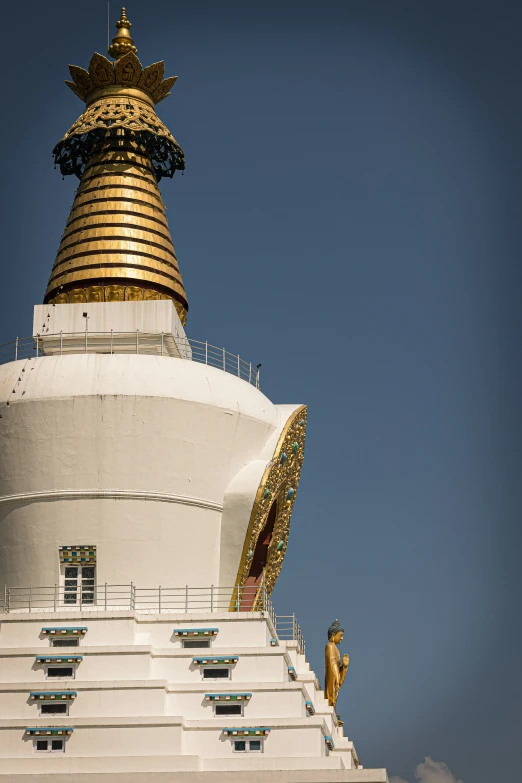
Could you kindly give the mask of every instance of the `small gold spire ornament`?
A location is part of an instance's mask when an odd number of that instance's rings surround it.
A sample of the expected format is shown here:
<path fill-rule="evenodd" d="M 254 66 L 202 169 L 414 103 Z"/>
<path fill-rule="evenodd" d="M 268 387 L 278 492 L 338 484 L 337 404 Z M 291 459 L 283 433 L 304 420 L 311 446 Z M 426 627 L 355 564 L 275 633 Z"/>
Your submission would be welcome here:
<path fill-rule="evenodd" d="M 108 54 L 115 59 L 117 59 L 130 52 L 137 54 L 137 49 L 131 36 L 129 31 L 131 26 L 132 26 L 126 15 L 126 10 L 123 6 L 121 13 L 120 20 L 116 23 L 117 33 L 108 49 Z"/>
<path fill-rule="evenodd" d="M 328 630 L 328 642 L 325 648 L 325 696 L 330 706 L 336 709 L 336 705 L 339 693 L 345 680 L 349 663 L 349 656 L 344 654 L 342 660 L 337 645 L 343 641 L 344 635 L 344 629 L 336 618 Z"/>

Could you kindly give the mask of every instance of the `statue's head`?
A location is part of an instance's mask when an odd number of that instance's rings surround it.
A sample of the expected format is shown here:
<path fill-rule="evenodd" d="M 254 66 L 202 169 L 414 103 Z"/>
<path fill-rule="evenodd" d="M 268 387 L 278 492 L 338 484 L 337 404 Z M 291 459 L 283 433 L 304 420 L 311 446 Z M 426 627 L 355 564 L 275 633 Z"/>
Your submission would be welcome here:
<path fill-rule="evenodd" d="M 336 619 L 328 629 L 328 637 L 329 641 L 333 641 L 335 644 L 339 644 L 343 639 L 344 633 L 344 629 L 341 625 L 337 619 Z"/>

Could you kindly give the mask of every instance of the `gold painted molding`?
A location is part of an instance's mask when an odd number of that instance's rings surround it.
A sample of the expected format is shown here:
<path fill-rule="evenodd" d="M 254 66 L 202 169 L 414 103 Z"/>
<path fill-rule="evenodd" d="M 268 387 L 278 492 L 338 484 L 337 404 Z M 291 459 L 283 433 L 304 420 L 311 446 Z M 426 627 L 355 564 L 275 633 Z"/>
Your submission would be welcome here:
<path fill-rule="evenodd" d="M 290 527 L 290 519 L 298 488 L 304 453 L 307 419 L 307 408 L 303 405 L 296 409 L 288 420 L 281 434 L 273 456 L 264 473 L 255 497 L 236 580 L 236 587 L 240 588 L 246 585 L 258 539 L 264 528 L 274 501 L 277 501 L 277 512 L 265 567 L 263 583 L 268 595 L 272 593 L 281 569 L 287 547 Z M 251 611 L 257 611 L 261 598 L 259 591 Z M 230 606 L 230 611 L 238 611 L 233 597 Z M 234 597 L 239 594 L 234 590 Z"/>

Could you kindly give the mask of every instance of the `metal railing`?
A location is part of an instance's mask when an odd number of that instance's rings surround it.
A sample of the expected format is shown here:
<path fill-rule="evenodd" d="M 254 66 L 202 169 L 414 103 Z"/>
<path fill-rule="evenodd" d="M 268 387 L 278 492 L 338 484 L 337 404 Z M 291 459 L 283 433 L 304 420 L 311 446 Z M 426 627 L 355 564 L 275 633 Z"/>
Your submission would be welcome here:
<path fill-rule="evenodd" d="M 94 613 L 129 610 L 144 614 L 169 613 L 202 613 L 228 612 L 239 614 L 245 611 L 244 607 L 254 607 L 247 610 L 260 612 L 269 617 L 279 641 L 296 641 L 300 653 L 305 654 L 305 642 L 299 625 L 294 615 L 284 616 L 276 614 L 270 598 L 263 586 L 205 587 L 164 587 L 144 588 L 133 584 L 121 585 L 99 584 L 93 587 L 82 586 L 79 581 L 77 587 L 65 586 L 57 584 L 52 586 L 5 587 L 0 596 L 0 612 L 14 614 L 19 613 L 80 611 L 84 613 Z"/>
<path fill-rule="evenodd" d="M 286 616 L 276 614 L 274 623 L 277 635 L 280 640 L 291 640 L 297 642 L 298 651 L 304 655 L 305 653 L 305 642 L 300 625 L 299 625 L 294 614 Z"/>
<path fill-rule="evenodd" d="M 240 378 L 259 388 L 260 366 L 254 367 L 239 356 L 205 342 L 186 338 L 175 337 L 169 333 L 118 332 L 112 330 L 108 332 L 86 332 L 48 334 L 19 338 L 0 345 L 0 364 L 21 360 L 60 355 L 87 353 L 157 355 L 194 361 L 215 367 Z"/>

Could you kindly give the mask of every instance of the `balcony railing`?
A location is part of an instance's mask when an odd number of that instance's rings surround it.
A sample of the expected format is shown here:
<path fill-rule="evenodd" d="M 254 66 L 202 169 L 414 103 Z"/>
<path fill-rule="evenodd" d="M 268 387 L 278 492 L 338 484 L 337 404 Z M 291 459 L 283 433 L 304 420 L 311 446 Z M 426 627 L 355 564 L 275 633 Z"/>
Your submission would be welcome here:
<path fill-rule="evenodd" d="M 276 615 L 272 602 L 263 586 L 227 587 L 167 587 L 143 588 L 134 584 L 120 585 L 99 584 L 94 587 L 86 587 L 78 583 L 77 587 L 58 585 L 43 587 L 34 586 L 22 587 L 5 587 L 0 596 L 0 612 L 15 614 L 21 613 L 46 612 L 62 613 L 67 612 L 97 613 L 115 611 L 133 611 L 146 614 L 176 613 L 185 614 L 189 613 L 210 614 L 220 612 L 243 613 L 243 606 L 254 607 L 248 611 L 258 611 L 269 617 L 279 641 L 295 641 L 299 652 L 305 655 L 305 642 L 299 625 L 294 615 Z"/>
<path fill-rule="evenodd" d="M 189 360 L 215 367 L 238 377 L 259 389 L 260 365 L 255 367 L 237 355 L 203 341 L 175 337 L 170 333 L 120 332 L 86 332 L 49 334 L 27 337 L 22 337 L 0 345 L 0 364 L 21 360 L 60 355 L 87 353 L 154 355 Z"/>

